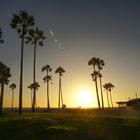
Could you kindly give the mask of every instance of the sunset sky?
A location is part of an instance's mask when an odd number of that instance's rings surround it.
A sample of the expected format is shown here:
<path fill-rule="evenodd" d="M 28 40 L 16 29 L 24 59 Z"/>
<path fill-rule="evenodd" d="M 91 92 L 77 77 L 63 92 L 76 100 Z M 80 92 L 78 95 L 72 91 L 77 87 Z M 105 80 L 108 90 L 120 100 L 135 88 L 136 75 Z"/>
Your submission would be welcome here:
<path fill-rule="evenodd" d="M 36 26 L 45 32 L 46 39 L 42 48 L 38 46 L 37 51 L 36 78 L 41 86 L 37 94 L 37 100 L 38 106 L 42 107 L 46 106 L 46 86 L 43 82 L 44 73 L 41 72 L 41 67 L 46 64 L 49 64 L 53 69 L 52 73 L 53 85 L 50 85 L 50 105 L 54 107 L 58 106 L 58 75 L 54 72 L 58 66 L 62 66 L 66 72 L 63 76 L 62 79 L 64 102 L 68 107 L 96 107 L 97 105 L 95 86 L 91 78 L 92 67 L 88 66 L 88 62 L 93 56 L 98 57 L 104 60 L 106 64 L 103 68 L 102 75 L 103 73 L 103 84 L 107 82 L 112 82 L 115 86 L 112 92 L 114 106 L 116 101 L 124 101 L 129 99 L 127 98 L 135 98 L 136 92 L 139 98 L 140 96 L 140 21 L 140 1 L 136 0 L 11 0 L 0 0 L 0 28 L 2 28 L 5 43 L 0 45 L 0 60 L 11 68 L 12 78 L 11 76 L 9 84 L 13 83 L 17 83 L 17 88 L 15 91 L 15 101 L 14 106 L 18 106 L 19 83 L 20 59 L 20 50 L 21 42 L 15 30 L 10 27 L 10 22 L 12 18 L 12 13 L 18 14 L 20 10 L 26 10 L 31 15 L 35 17 Z M 33 47 L 29 45 L 26 45 L 24 55 L 24 77 L 23 102 L 23 106 L 30 106 L 30 90 L 26 87 L 32 82 L 33 60 Z M 4 106 L 11 106 L 11 90 L 9 86 L 5 86 Z M 49 30 L 52 30 L 56 38 L 61 44 L 61 46 L 55 43 L 52 37 L 49 33 Z M 105 91 L 104 91 L 105 104 L 107 107 Z M 89 95 L 87 97 L 83 94 Z"/>

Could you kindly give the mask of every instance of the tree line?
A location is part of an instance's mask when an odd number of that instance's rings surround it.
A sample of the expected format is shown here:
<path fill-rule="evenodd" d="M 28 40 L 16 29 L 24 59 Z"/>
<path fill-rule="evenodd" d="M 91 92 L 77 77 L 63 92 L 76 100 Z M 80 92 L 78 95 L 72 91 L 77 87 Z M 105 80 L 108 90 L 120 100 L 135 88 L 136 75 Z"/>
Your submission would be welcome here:
<path fill-rule="evenodd" d="M 29 89 L 31 89 L 31 105 L 33 114 L 35 112 L 36 100 L 36 92 L 40 86 L 36 79 L 36 47 L 39 46 L 43 47 L 43 42 L 46 38 L 43 31 L 39 29 L 39 28 L 35 26 L 35 21 L 34 17 L 29 15 L 26 11 L 22 10 L 17 14 L 13 14 L 13 16 L 10 23 L 11 28 L 16 30 L 16 31 L 21 42 L 20 71 L 19 93 L 19 114 L 22 114 L 22 106 L 23 98 L 22 100 L 23 92 L 23 72 L 24 48 L 25 44 L 29 44 L 33 46 L 33 83 L 28 86 Z M 88 63 L 88 65 L 92 65 L 93 67 L 92 80 L 95 82 L 96 92 L 99 110 L 104 109 L 104 102 L 102 86 L 102 79 L 101 71 L 104 65 L 105 65 L 104 61 L 99 58 L 93 57 Z M 0 99 L 0 113 L 2 113 L 3 104 L 4 86 L 4 85 L 9 83 L 9 78 L 11 77 L 10 68 L 6 65 L 1 62 L 0 63 L 0 84 L 1 88 Z M 50 109 L 49 94 L 49 86 L 51 79 L 52 81 L 52 75 L 51 77 L 50 73 L 52 70 L 51 66 L 47 64 L 43 66 L 41 70 L 46 73 L 44 78 L 43 79 L 44 83 L 46 83 L 47 104 L 47 109 Z M 58 95 L 59 93 L 58 100 L 58 107 L 60 110 L 60 104 L 65 107 L 65 106 L 63 102 L 62 89 L 62 85 L 61 78 L 65 72 L 65 71 L 62 67 L 58 67 L 55 72 L 59 74 L 59 90 Z M 113 106 L 112 98 L 111 94 L 111 90 L 114 88 L 114 84 L 109 83 L 104 85 L 103 86 L 105 89 L 107 94 L 108 106 L 110 107 L 108 95 L 108 91 L 110 93 L 110 97 L 112 108 Z M 13 83 L 9 86 L 12 90 L 12 103 L 11 105 L 13 110 L 14 95 L 14 91 L 16 87 L 16 85 L 17 84 Z M 99 79 L 101 95 L 101 100 L 100 102 L 98 87 L 98 79 Z M 0 28 L 0 43 L 4 43 L 4 41 L 2 37 L 2 31 Z M 101 108 L 101 103 L 102 103 L 102 107 Z"/>
<path fill-rule="evenodd" d="M 103 68 L 103 67 L 105 64 L 104 60 L 101 59 L 96 57 L 93 57 L 89 60 L 88 65 L 91 65 L 93 68 L 93 72 L 91 73 L 92 79 L 95 83 L 96 92 L 97 98 L 98 106 L 100 110 L 103 109 L 104 111 L 104 102 L 103 91 L 102 87 L 105 89 L 107 96 L 107 100 L 108 106 L 110 109 L 109 96 L 108 98 L 108 93 L 110 93 L 110 99 L 112 107 L 113 107 L 113 104 L 111 92 L 112 90 L 115 86 L 111 83 L 109 82 L 110 83 L 106 83 L 102 86 L 102 76 L 101 71 Z M 98 80 L 99 78 L 99 83 L 101 94 L 101 102 L 99 96 Z M 101 105 L 102 103 L 102 107 Z"/>
<path fill-rule="evenodd" d="M 33 97 L 31 98 L 32 112 L 35 112 L 36 96 L 36 92 L 40 86 L 36 80 L 36 49 L 37 45 L 39 46 L 43 46 L 43 42 L 46 37 L 45 38 L 44 32 L 37 27 L 35 27 L 35 21 L 34 17 L 29 15 L 26 11 L 22 10 L 18 12 L 20 13 L 18 14 L 13 14 L 13 16 L 10 24 L 11 28 L 16 30 L 18 35 L 21 40 L 21 49 L 20 68 L 20 75 L 19 94 L 19 114 L 22 114 L 22 105 L 23 87 L 23 60 L 24 48 L 25 44 L 29 44 L 30 43 L 33 47 L 34 48 L 33 55 L 33 83 L 29 86 L 27 87 L 33 90 Z M 8 84 L 9 80 L 9 79 L 11 76 L 10 72 L 10 68 L 1 62 L 0 63 L 0 83 L 1 87 L 0 102 L 0 113 L 2 113 L 3 102 L 4 84 Z M 50 108 L 49 101 L 49 81 L 51 80 L 51 76 L 47 73 L 51 71 L 51 69 L 49 65 L 47 65 L 42 67 L 42 72 L 46 71 L 46 75 L 43 79 L 47 84 L 47 105 L 48 109 Z M 59 103 L 60 101 L 60 95 L 62 100 L 62 92 L 61 81 L 61 77 L 65 71 L 64 70 L 62 67 L 60 67 L 56 69 L 56 73 L 59 73 Z M 2 31 L 0 28 L 0 43 L 4 43 L 4 41 L 2 38 Z M 11 84 L 11 88 L 13 89 L 13 95 L 14 97 L 14 89 L 17 87 L 12 85 Z M 60 102 L 59 104 L 59 109 L 60 107 Z M 13 101 L 13 97 L 12 98 Z"/>
<path fill-rule="evenodd" d="M 5 85 L 8 85 L 11 77 L 12 76 L 10 72 L 10 67 L 9 67 L 1 62 L 0 63 L 0 85 L 1 89 L 0 96 L 0 113 L 1 115 L 3 109 L 3 105 L 4 89 Z M 42 72 L 46 71 L 46 73 L 44 77 L 43 78 L 44 83 L 48 83 L 46 85 L 47 104 L 46 106 L 47 110 L 50 110 L 49 92 L 49 85 L 51 80 L 52 82 L 52 76 L 48 74 L 53 70 L 50 67 L 50 65 L 46 65 L 44 66 L 43 66 L 41 70 L 42 70 Z M 55 71 L 56 75 L 58 72 L 59 78 L 59 84 L 58 101 L 58 109 L 63 108 L 67 107 L 66 106 L 63 101 L 62 86 L 62 82 L 61 78 L 65 72 L 65 70 L 61 67 L 59 66 Z M 32 112 L 34 113 L 37 107 L 36 95 L 37 93 L 36 91 L 34 95 L 34 90 L 37 91 L 40 86 L 38 82 L 33 83 L 26 87 L 29 88 L 31 91 L 31 104 Z M 14 92 L 17 86 L 15 83 L 11 83 L 9 87 L 11 88 L 12 92 L 12 97 L 11 108 L 13 111 L 14 97 Z M 19 99 L 20 101 L 20 96 Z"/>

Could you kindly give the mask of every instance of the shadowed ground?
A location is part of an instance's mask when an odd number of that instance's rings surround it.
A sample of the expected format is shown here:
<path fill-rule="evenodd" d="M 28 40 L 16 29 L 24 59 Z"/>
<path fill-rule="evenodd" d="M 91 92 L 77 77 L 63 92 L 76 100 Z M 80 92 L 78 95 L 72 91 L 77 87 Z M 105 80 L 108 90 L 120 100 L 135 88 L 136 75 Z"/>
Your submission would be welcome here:
<path fill-rule="evenodd" d="M 84 111 L 73 112 L 67 111 L 69 112 L 61 112 L 41 113 L 37 113 L 33 114 L 29 113 L 24 113 L 23 115 L 19 115 L 16 113 L 5 113 L 1 115 L 0 116 L 0 140 L 35 140 L 90 140 L 126 140 L 139 139 L 140 137 L 140 121 L 139 112 L 126 112 L 128 111 L 122 112 L 102 112 L 102 113 L 95 111 L 88 111 L 90 112 Z"/>

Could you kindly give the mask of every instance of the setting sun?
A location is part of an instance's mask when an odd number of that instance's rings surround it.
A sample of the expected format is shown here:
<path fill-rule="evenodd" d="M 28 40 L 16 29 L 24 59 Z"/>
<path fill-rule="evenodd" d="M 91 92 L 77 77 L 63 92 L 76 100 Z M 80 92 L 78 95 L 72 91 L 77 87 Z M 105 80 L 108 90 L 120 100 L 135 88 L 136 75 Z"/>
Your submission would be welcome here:
<path fill-rule="evenodd" d="M 81 90 L 77 92 L 77 97 L 76 95 L 77 103 L 80 107 L 89 107 L 93 106 L 93 96 L 91 91 L 89 90 L 83 89 L 85 90 Z"/>

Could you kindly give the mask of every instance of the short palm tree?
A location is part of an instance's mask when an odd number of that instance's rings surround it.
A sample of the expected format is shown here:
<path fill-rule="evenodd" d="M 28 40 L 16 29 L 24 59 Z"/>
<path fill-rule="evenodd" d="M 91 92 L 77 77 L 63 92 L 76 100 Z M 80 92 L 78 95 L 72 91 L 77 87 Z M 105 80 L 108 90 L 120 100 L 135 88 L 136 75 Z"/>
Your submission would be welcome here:
<path fill-rule="evenodd" d="M 4 40 L 2 38 L 2 33 L 3 35 L 1 28 L 0 29 L 0 43 L 4 43 Z"/>
<path fill-rule="evenodd" d="M 4 85 L 9 83 L 9 79 L 11 76 L 10 72 L 10 68 L 6 66 L 6 65 L 1 62 L 0 63 L 0 81 L 1 89 L 0 102 L 0 115 L 2 112 L 3 107 L 3 103 L 4 89 Z"/>
<path fill-rule="evenodd" d="M 103 86 L 106 92 L 107 98 L 108 106 L 110 109 L 110 106 L 108 94 L 109 86 L 108 88 L 108 83 L 104 84 Z"/>
<path fill-rule="evenodd" d="M 50 109 L 49 95 L 49 83 L 52 79 L 50 75 L 49 74 L 50 71 L 51 73 L 52 69 L 50 66 L 51 65 L 46 65 L 42 67 L 42 71 L 43 73 L 45 70 L 46 74 L 46 75 L 43 79 L 45 83 L 46 81 L 47 85 L 47 108 Z"/>
<path fill-rule="evenodd" d="M 93 67 L 93 73 L 91 75 L 94 82 L 95 82 L 96 92 L 98 104 L 99 109 L 101 109 L 99 96 L 98 89 L 97 78 L 99 73 L 96 71 L 95 67 L 97 64 L 97 59 L 98 58 L 94 57 L 90 60 L 89 59 L 88 65 L 92 65 Z"/>
<path fill-rule="evenodd" d="M 35 110 L 35 104 L 37 107 L 36 95 L 36 93 L 33 97 L 32 102 L 32 111 L 34 114 Z M 40 87 L 39 83 L 35 82 L 36 83 L 31 84 L 32 89 L 35 90 L 33 89 L 38 90 L 39 86 Z"/>
<path fill-rule="evenodd" d="M 108 90 L 110 94 L 110 97 L 112 108 L 114 107 L 113 104 L 112 96 L 112 92 L 111 92 L 114 87 L 115 87 L 112 83 L 108 83 Z"/>
<path fill-rule="evenodd" d="M 33 84 L 31 84 L 27 87 L 31 90 L 31 109 L 32 107 L 32 103 L 33 99 L 32 94 L 33 88 Z"/>
<path fill-rule="evenodd" d="M 13 110 L 14 97 L 14 91 L 16 88 L 16 84 L 14 83 L 13 82 L 10 86 L 10 87 L 12 90 L 12 100 L 11 109 Z"/>
<path fill-rule="evenodd" d="M 45 39 L 44 32 L 42 31 L 37 28 L 34 30 L 35 29 L 30 29 L 28 33 L 25 38 L 27 39 L 26 42 L 27 43 L 31 43 L 34 47 L 34 52 L 33 67 L 33 83 L 37 82 L 36 81 L 36 47 L 38 43 L 40 46 L 43 46 L 43 40 Z M 33 99 L 36 93 L 36 89 L 34 87 L 33 92 Z M 35 103 L 33 103 L 33 113 L 35 110 Z"/>
<path fill-rule="evenodd" d="M 34 22 L 34 18 L 33 16 L 29 16 L 27 12 L 25 11 L 21 11 L 20 10 L 19 15 L 13 14 L 13 17 L 10 24 L 12 28 L 17 30 L 19 37 L 20 39 L 21 37 L 21 53 L 20 68 L 20 78 L 19 93 L 19 114 L 22 114 L 22 98 L 23 82 L 23 58 L 24 48 L 24 44 L 25 36 L 28 32 L 29 27 L 31 27 L 35 24 Z"/>
<path fill-rule="evenodd" d="M 102 68 L 105 64 L 104 60 L 102 60 L 99 58 L 97 58 L 97 64 L 99 76 L 98 75 L 100 83 L 101 99 L 102 103 L 102 107 L 104 110 L 104 102 L 103 93 L 102 86 L 102 82 L 101 78 L 102 78 L 101 72 L 100 71 L 104 68 Z"/>
<path fill-rule="evenodd" d="M 60 109 L 60 99 L 61 97 L 61 101 L 63 107 L 63 102 L 62 89 L 62 85 L 61 78 L 63 75 L 64 72 L 65 74 L 65 70 L 61 67 L 60 66 L 56 69 L 55 73 L 58 73 L 59 75 L 59 89 L 58 102 L 58 109 Z"/>

